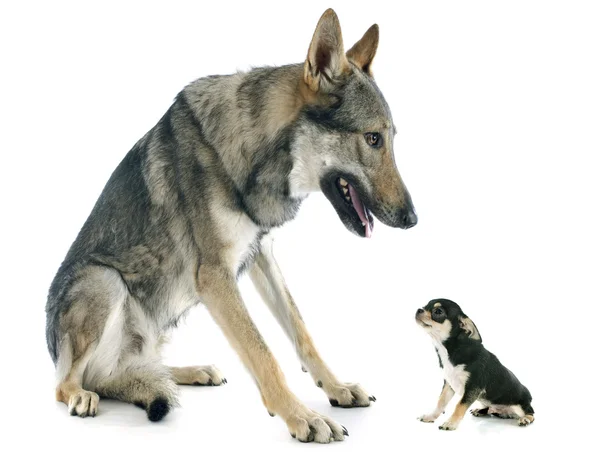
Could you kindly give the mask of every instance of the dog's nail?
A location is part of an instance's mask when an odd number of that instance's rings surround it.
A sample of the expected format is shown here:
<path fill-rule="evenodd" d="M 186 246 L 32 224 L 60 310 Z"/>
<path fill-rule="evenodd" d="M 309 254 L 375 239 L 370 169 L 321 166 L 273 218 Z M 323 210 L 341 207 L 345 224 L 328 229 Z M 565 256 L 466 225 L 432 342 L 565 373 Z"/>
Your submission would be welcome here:
<path fill-rule="evenodd" d="M 296 435 L 292 433 L 290 433 L 291 437 L 295 439 L 296 437 Z"/>
<path fill-rule="evenodd" d="M 307 370 L 303 365 L 302 367 L 302 371 L 306 373 L 307 371 Z"/>
<path fill-rule="evenodd" d="M 227 383 L 227 379 L 225 378 L 224 377 L 222 382 L 224 383 Z"/>
<path fill-rule="evenodd" d="M 374 396 L 370 396 L 369 399 L 370 401 L 375 402 L 377 401 L 376 397 Z"/>
<path fill-rule="evenodd" d="M 268 412 L 271 417 L 275 417 L 275 414 L 269 411 Z"/>
<path fill-rule="evenodd" d="M 345 436 L 349 436 L 349 434 L 345 426 L 342 426 L 343 432 L 343 433 Z"/>
<path fill-rule="evenodd" d="M 339 407 L 340 406 L 338 401 L 335 399 L 330 399 L 329 401 L 331 405 L 335 407 Z"/>
<path fill-rule="evenodd" d="M 316 385 L 318 386 L 316 387 L 322 388 L 323 384 L 321 380 L 319 380 Z"/>

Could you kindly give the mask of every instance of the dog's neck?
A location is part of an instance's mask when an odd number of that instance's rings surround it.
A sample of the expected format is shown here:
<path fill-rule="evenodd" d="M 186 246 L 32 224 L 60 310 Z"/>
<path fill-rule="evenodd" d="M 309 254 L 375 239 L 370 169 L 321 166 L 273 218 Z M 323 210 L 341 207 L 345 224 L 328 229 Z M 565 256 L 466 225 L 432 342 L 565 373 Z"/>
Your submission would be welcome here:
<path fill-rule="evenodd" d="M 295 123 L 304 105 L 314 97 L 303 81 L 303 64 L 296 64 L 280 67 L 254 69 L 248 72 L 226 76 L 206 77 L 190 84 L 182 94 L 194 115 L 205 139 L 217 155 L 215 163 L 221 167 L 235 185 L 236 199 L 240 200 L 244 210 L 253 221 L 261 227 L 267 229 L 281 225 L 294 217 L 305 195 L 293 194 L 290 185 L 290 176 L 294 163 L 291 153 Z"/>

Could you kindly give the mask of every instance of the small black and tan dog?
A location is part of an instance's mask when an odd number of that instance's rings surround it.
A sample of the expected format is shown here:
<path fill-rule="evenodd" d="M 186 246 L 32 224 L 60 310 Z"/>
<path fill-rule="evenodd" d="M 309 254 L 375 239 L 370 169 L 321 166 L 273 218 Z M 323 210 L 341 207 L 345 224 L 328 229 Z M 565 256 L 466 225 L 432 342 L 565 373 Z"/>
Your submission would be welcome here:
<path fill-rule="evenodd" d="M 527 388 L 521 384 L 514 374 L 500 363 L 496 356 L 485 349 L 479 331 L 471 319 L 465 315 L 455 302 L 444 299 L 433 299 L 424 307 L 417 310 L 416 321 L 431 337 L 438 355 L 440 365 L 444 373 L 444 385 L 436 407 L 434 411 L 419 418 L 422 422 L 434 422 L 443 412 L 455 393 L 461 397 L 451 417 L 439 428 L 443 430 L 455 430 L 458 426 L 470 406 L 476 401 L 480 402 L 484 407 L 470 411 L 475 416 L 493 415 L 503 418 L 518 419 L 519 426 L 526 426 L 534 421 L 534 411 L 531 405 L 532 397 Z"/>

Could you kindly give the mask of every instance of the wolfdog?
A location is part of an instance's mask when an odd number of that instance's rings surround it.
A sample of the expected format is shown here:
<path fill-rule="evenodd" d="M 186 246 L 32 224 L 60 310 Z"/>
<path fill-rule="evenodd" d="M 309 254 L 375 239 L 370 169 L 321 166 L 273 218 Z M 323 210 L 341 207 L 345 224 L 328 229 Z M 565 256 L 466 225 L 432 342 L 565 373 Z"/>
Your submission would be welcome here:
<path fill-rule="evenodd" d="M 373 25 L 355 45 L 345 52 L 339 22 L 334 10 L 328 10 L 320 17 L 304 63 L 255 69 L 226 76 L 207 76 L 184 87 L 160 121 L 132 147 L 110 178 L 52 282 L 47 300 L 47 345 L 57 370 L 56 399 L 67 404 L 70 415 L 96 416 L 100 396 L 129 402 L 143 408 L 151 421 L 161 420 L 177 402 L 177 384 L 221 385 L 226 380 L 214 366 L 170 367 L 161 364 L 160 347 L 166 334 L 191 307 L 203 303 L 254 378 L 268 412 L 284 419 L 291 435 L 301 441 L 329 442 L 343 440 L 348 431 L 336 422 L 307 408 L 290 390 L 277 363 L 246 310 L 236 282 L 245 271 L 295 347 L 302 364 L 335 407 L 365 407 L 375 400 L 359 385 L 339 381 L 318 354 L 273 256 L 271 230 L 293 219 L 303 201 L 311 191 L 323 191 L 347 229 L 362 237 L 370 237 L 375 217 L 391 227 L 410 228 L 418 222 L 411 199 L 395 165 L 392 143 L 395 130 L 389 108 L 373 78 L 371 67 L 379 39 L 378 25 Z"/>

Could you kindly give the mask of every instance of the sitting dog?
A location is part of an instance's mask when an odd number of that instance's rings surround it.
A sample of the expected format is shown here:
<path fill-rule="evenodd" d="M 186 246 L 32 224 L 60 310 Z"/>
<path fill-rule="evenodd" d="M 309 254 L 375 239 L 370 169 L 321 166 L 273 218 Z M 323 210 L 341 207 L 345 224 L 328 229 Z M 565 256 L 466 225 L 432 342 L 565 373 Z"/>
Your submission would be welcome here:
<path fill-rule="evenodd" d="M 500 363 L 496 356 L 483 347 L 481 336 L 473 321 L 463 313 L 460 307 L 455 302 L 444 299 L 435 299 L 416 311 L 416 321 L 431 337 L 437 352 L 440 365 L 444 373 L 444 385 L 436 407 L 434 411 L 419 418 L 422 422 L 434 422 L 443 412 L 455 393 L 461 397 L 451 417 L 439 428 L 443 430 L 455 430 L 474 401 L 479 401 L 484 407 L 470 411 L 475 416 L 494 415 L 503 418 L 518 419 L 519 426 L 526 426 L 534 422 L 534 411 L 531 405 L 532 397 L 527 388 L 521 384 L 514 374 Z"/>

